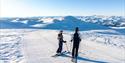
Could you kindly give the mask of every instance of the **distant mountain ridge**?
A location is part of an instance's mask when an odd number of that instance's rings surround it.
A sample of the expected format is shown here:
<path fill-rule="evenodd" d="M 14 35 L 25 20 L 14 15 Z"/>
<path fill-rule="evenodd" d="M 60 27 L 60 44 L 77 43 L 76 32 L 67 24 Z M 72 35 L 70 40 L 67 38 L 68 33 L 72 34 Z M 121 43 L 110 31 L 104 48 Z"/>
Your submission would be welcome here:
<path fill-rule="evenodd" d="M 72 30 L 76 27 L 78 27 L 82 30 L 88 30 L 103 29 L 109 29 L 108 25 L 109 26 L 123 26 L 125 25 L 124 18 L 118 17 L 112 17 L 111 19 L 111 16 L 109 20 L 107 17 L 107 19 L 96 17 L 98 16 L 88 16 L 84 17 L 78 16 L 63 16 L 65 17 L 59 16 L 60 17 L 55 16 L 57 17 L 39 17 L 23 18 L 6 18 L 0 19 L 0 29 L 16 29 L 14 28 L 18 29 L 19 27 L 19 29 L 23 28 L 27 28 L 28 30 L 28 28 L 43 29 L 61 29 L 68 30 Z M 49 22 L 49 20 L 53 22 L 50 23 L 43 23 L 46 22 L 43 20 L 47 20 Z"/>
<path fill-rule="evenodd" d="M 54 23 L 49 24 L 42 28 L 47 29 L 59 29 L 70 30 L 74 30 L 75 27 L 79 27 L 81 31 L 82 30 L 87 30 L 100 29 L 107 29 L 109 28 L 101 25 L 90 23 L 85 22 L 72 16 L 67 16 L 65 17 L 64 18 L 64 19 L 60 21 L 61 20 L 54 20 Z"/>

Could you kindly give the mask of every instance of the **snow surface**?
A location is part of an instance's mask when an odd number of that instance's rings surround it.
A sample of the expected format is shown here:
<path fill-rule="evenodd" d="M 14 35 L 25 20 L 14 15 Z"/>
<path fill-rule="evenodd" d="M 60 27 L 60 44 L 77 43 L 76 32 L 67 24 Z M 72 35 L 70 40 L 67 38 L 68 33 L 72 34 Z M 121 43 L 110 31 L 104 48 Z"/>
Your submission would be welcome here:
<path fill-rule="evenodd" d="M 58 35 L 59 30 L 54 30 L 36 29 L 1 29 L 0 32 L 0 63 L 72 63 L 71 60 L 71 54 L 67 54 L 59 57 L 54 58 L 50 56 L 54 55 L 56 52 L 56 50 L 58 46 L 57 33 Z M 125 61 L 125 35 L 118 32 L 114 30 L 91 30 L 87 31 L 81 31 L 82 42 L 80 44 L 79 55 L 78 59 L 78 63 L 124 63 Z M 67 42 L 68 48 L 71 52 L 71 46 L 72 46 L 70 41 L 73 31 L 64 31 L 64 40 L 68 41 Z M 64 43 L 64 47 L 63 51 L 67 50 L 66 46 Z"/>
<path fill-rule="evenodd" d="M 24 30 L 9 29 L 0 29 L 0 63 L 25 63 L 21 60 L 24 59 L 22 51 L 22 46 L 23 48 L 22 44 L 21 40 L 22 40 L 23 35 L 27 33 L 28 32 L 34 31 L 32 30 L 26 30 L 22 29 Z"/>

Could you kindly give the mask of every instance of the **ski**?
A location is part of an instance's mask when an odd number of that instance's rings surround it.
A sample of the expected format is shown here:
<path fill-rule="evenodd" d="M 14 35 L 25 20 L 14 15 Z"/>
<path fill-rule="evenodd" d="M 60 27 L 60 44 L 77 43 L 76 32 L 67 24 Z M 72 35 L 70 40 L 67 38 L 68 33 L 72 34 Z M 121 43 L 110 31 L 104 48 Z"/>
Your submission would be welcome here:
<path fill-rule="evenodd" d="M 57 57 L 62 55 L 60 54 L 54 54 L 56 55 L 52 55 L 52 57 Z"/>
<path fill-rule="evenodd" d="M 57 52 L 54 56 L 53 54 L 52 57 L 56 57 L 61 56 L 67 53 L 67 51 L 65 51 L 63 52 L 58 54 Z"/>

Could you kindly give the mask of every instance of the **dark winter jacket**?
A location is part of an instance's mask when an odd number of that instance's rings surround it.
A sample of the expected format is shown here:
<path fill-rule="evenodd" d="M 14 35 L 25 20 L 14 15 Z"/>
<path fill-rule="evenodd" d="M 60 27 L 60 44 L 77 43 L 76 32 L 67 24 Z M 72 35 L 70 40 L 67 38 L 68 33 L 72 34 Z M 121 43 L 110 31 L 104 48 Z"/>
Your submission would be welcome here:
<path fill-rule="evenodd" d="M 74 43 L 79 43 L 81 40 L 80 35 L 79 37 L 79 33 L 74 33 L 73 38 L 74 39 L 72 39 Z"/>

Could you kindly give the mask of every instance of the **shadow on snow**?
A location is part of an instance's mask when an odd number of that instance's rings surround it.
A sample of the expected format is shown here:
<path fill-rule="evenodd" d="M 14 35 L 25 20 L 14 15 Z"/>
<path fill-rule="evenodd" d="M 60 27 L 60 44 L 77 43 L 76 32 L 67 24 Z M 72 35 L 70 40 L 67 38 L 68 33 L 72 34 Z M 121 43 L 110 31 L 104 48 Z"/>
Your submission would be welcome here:
<path fill-rule="evenodd" d="M 78 56 L 77 59 L 78 60 L 86 61 L 88 62 L 101 63 L 109 63 L 104 61 L 94 60 L 90 59 Z M 64 55 L 61 55 L 61 57 L 65 57 L 72 58 L 72 57 L 66 54 L 62 54 Z"/>

